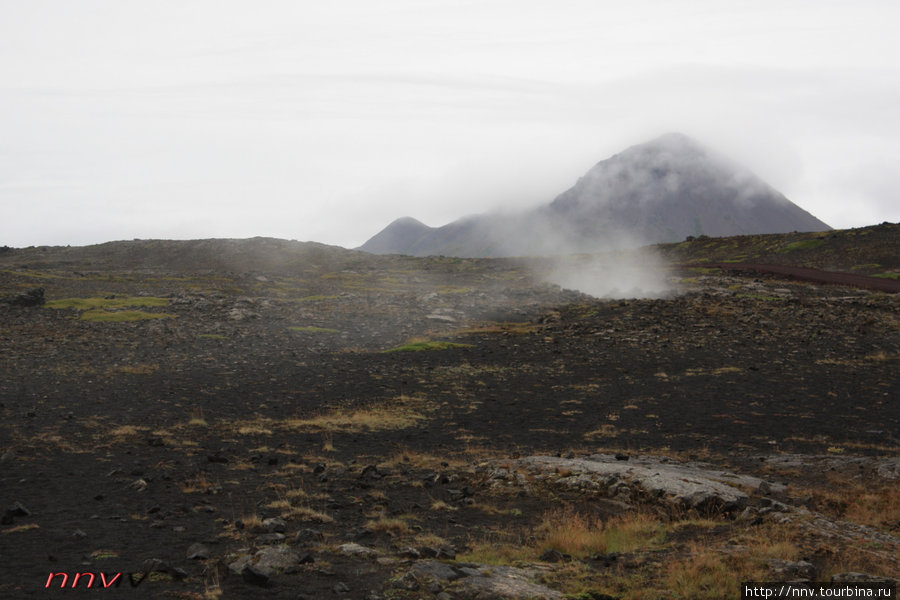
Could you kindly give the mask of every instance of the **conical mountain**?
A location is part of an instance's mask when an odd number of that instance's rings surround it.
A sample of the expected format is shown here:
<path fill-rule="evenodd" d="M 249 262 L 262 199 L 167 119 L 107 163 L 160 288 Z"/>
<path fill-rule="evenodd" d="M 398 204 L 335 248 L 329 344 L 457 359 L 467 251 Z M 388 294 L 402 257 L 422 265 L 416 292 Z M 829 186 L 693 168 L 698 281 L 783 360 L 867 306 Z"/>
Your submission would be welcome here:
<path fill-rule="evenodd" d="M 402 254 L 417 255 L 418 242 L 426 237 L 434 229 L 411 217 L 402 217 L 395 220 L 380 232 L 368 240 L 360 249 L 375 254 Z"/>
<path fill-rule="evenodd" d="M 733 235 L 829 230 L 829 226 L 802 209 L 750 171 L 681 134 L 667 134 L 650 142 L 632 147 L 595 165 L 569 189 L 548 204 L 530 211 L 513 215 L 485 214 L 458 220 L 441 228 L 429 228 L 416 221 L 417 227 L 399 225 L 396 221 L 359 249 L 376 253 L 398 253 L 418 255 L 441 254 L 456 256 L 509 256 L 601 251 L 612 248 L 681 240 L 690 235 L 728 236 Z"/>

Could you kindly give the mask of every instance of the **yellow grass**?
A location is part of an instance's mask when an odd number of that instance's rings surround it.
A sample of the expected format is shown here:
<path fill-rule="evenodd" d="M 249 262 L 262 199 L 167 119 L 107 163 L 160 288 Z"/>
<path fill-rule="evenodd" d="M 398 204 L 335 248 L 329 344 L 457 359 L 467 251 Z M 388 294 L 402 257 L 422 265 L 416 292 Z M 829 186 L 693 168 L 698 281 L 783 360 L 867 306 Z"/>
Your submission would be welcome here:
<path fill-rule="evenodd" d="M 365 526 L 373 531 L 380 533 L 390 533 L 396 535 L 408 534 L 411 530 L 408 520 L 401 518 L 393 518 L 381 517 L 375 520 L 369 520 Z"/>
<path fill-rule="evenodd" d="M 539 530 L 544 534 L 541 543 L 542 549 L 553 549 L 564 553 L 582 557 L 598 553 L 621 552 L 630 552 L 639 548 L 660 544 L 664 538 L 663 525 L 644 513 L 631 513 L 610 519 L 605 521 L 596 516 L 587 515 L 569 509 L 548 512 L 545 516 Z"/>
<path fill-rule="evenodd" d="M 293 431 L 357 432 L 394 430 L 412 427 L 425 420 L 426 416 L 421 411 L 423 403 L 417 399 L 402 398 L 388 405 L 354 409 L 341 409 L 309 418 L 298 418 L 286 420 L 282 425 L 287 429 Z"/>

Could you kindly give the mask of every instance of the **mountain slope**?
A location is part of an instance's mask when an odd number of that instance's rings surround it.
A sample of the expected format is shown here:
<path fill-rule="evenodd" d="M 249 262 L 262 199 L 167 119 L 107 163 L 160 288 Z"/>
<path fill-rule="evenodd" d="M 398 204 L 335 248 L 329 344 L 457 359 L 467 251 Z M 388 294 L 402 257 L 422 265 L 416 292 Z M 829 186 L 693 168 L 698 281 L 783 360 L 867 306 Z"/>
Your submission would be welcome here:
<path fill-rule="evenodd" d="M 709 150 L 682 134 L 669 134 L 644 144 L 632 147 L 594 166 L 571 188 L 546 205 L 530 211 L 514 214 L 485 214 L 464 218 L 439 228 L 430 228 L 411 218 L 397 220 L 358 249 L 375 253 L 397 253 L 417 255 L 442 254 L 456 256 L 503 256 L 587 252 L 659 242 L 679 241 L 690 235 L 727 236 L 731 235 L 829 230 L 829 226 L 791 202 L 776 190 L 744 168 Z"/>

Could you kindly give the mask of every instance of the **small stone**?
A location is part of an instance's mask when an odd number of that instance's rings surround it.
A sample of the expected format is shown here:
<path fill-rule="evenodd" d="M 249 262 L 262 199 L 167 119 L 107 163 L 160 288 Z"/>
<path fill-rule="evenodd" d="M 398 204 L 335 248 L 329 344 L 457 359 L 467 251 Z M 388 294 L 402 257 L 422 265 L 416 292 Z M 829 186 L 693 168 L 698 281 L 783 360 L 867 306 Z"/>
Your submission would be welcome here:
<path fill-rule="evenodd" d="M 244 568 L 252 563 L 252 556 L 245 554 L 239 557 L 228 565 L 228 569 L 232 572 L 236 574 L 242 574 Z"/>
<path fill-rule="evenodd" d="M 757 509 L 751 506 L 748 506 L 739 514 L 736 520 L 739 522 L 744 522 L 753 525 L 760 524 L 762 520 Z"/>
<path fill-rule="evenodd" d="M 552 563 L 565 562 L 569 561 L 572 559 L 571 555 L 560 552 L 554 549 L 549 549 L 540 554 L 539 560 Z"/>
<path fill-rule="evenodd" d="M 200 543 L 195 543 L 188 547 L 186 554 L 187 560 L 204 560 L 208 558 L 210 553 L 208 548 L 204 545 Z"/>
<path fill-rule="evenodd" d="M 377 466 L 370 464 L 363 468 L 360 474 L 359 478 L 380 479 L 382 476 L 378 470 Z"/>
<path fill-rule="evenodd" d="M 166 573 L 170 570 L 169 564 L 161 559 L 155 558 L 151 558 L 143 561 L 142 566 L 142 571 L 145 573 L 152 573 L 156 572 L 161 573 Z"/>
<path fill-rule="evenodd" d="M 350 593 L 350 588 L 346 584 L 342 582 L 338 582 L 332 587 L 332 591 L 337 594 Z"/>
<path fill-rule="evenodd" d="M 813 579 L 815 576 L 815 566 L 806 561 L 789 561 L 781 559 L 770 559 L 767 561 L 771 575 L 779 579 L 783 578 L 787 580 L 802 579 Z"/>
<path fill-rule="evenodd" d="M 397 554 L 401 557 L 406 558 L 417 559 L 421 558 L 421 553 L 413 547 L 405 547 Z"/>
<path fill-rule="evenodd" d="M 268 532 L 273 533 L 282 533 L 286 530 L 287 524 L 285 520 L 280 517 L 275 517 L 271 518 L 263 519 L 262 524 Z"/>
<path fill-rule="evenodd" d="M 590 559 L 596 561 L 602 564 L 602 566 L 607 567 L 611 566 L 617 562 L 621 555 L 615 552 L 611 552 L 613 553 L 599 554 L 592 555 Z"/>
<path fill-rule="evenodd" d="M 394 581 L 393 585 L 395 588 L 410 591 L 415 591 L 420 589 L 421 585 L 414 575 L 410 572 L 405 574 L 405 575 Z"/>
<path fill-rule="evenodd" d="M 459 578 L 460 574 L 449 565 L 438 561 L 420 561 L 413 564 L 410 572 L 419 577 L 424 577 L 430 580 L 443 581 L 452 581 Z"/>
<path fill-rule="evenodd" d="M 286 538 L 285 534 L 279 533 L 268 533 L 257 536 L 256 541 L 259 544 L 264 545 L 271 544 L 275 544 L 283 542 Z"/>
<path fill-rule="evenodd" d="M 294 538 L 294 542 L 298 544 L 319 544 L 325 541 L 325 535 L 320 531 L 309 528 L 304 528 L 297 532 Z"/>
<path fill-rule="evenodd" d="M 260 568 L 251 564 L 247 564 L 241 572 L 242 580 L 248 584 L 261 587 L 265 587 L 269 584 L 270 578 L 270 573 L 268 570 Z"/>
<path fill-rule="evenodd" d="M 366 558 L 372 558 L 378 555 L 376 550 L 352 542 L 343 544 L 338 547 L 340 553 L 346 556 L 350 556 Z"/>
<path fill-rule="evenodd" d="M 73 532 L 72 537 L 74 539 L 82 539 L 87 537 L 87 533 L 80 529 L 77 529 Z"/>
<path fill-rule="evenodd" d="M 255 554 L 254 563 L 259 568 L 266 569 L 270 572 L 274 571 L 281 572 L 295 572 L 299 563 L 299 555 L 288 546 L 281 545 L 277 546 L 269 546 L 260 550 Z"/>

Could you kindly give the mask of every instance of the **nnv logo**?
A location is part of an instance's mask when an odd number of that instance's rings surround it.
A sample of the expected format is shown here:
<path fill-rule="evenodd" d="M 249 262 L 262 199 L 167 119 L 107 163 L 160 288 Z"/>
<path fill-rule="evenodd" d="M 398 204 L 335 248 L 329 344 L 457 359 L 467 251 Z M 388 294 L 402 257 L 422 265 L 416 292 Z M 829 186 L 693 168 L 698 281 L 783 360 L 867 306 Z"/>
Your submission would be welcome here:
<path fill-rule="evenodd" d="M 138 587 L 147 576 L 147 572 L 137 574 L 120 572 L 108 574 L 101 572 L 97 573 L 91 572 L 76 572 L 71 574 L 65 571 L 61 572 L 50 572 L 46 583 L 45 588 L 53 588 L 58 581 L 60 588 L 95 588 L 99 589 L 118 588 L 124 581 L 128 581 L 131 587 Z"/>

